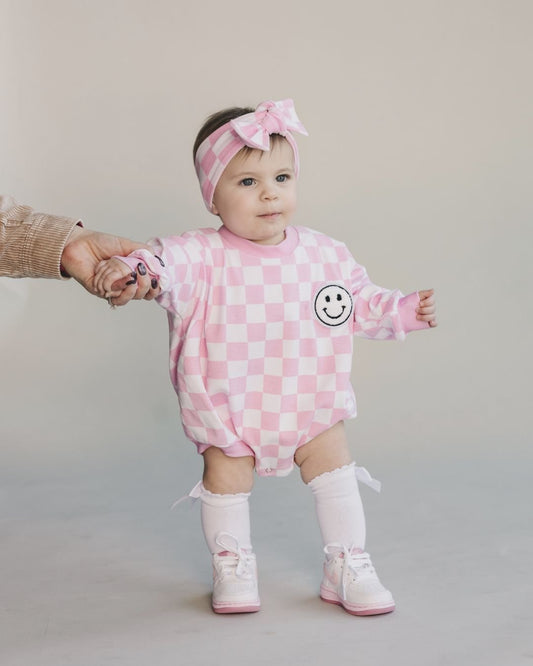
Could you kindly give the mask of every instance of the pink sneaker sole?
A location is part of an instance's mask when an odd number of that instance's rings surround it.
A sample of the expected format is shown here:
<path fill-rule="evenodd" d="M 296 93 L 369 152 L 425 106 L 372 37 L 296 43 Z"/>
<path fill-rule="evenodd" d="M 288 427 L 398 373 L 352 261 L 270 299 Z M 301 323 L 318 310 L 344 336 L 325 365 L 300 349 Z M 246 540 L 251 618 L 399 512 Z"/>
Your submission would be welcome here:
<path fill-rule="evenodd" d="M 384 606 L 375 606 L 350 604 L 347 602 L 343 602 L 336 594 L 329 591 L 321 590 L 320 598 L 327 603 L 338 605 L 344 608 L 349 613 L 356 616 L 365 616 L 383 614 L 389 613 L 395 611 L 395 604 Z"/>
<path fill-rule="evenodd" d="M 242 605 L 238 604 L 230 605 L 232 604 L 218 605 L 216 607 L 213 603 L 212 607 L 214 612 L 220 614 L 243 613 L 252 613 L 260 611 L 260 604 L 258 601 L 257 604 L 252 604 Z"/>

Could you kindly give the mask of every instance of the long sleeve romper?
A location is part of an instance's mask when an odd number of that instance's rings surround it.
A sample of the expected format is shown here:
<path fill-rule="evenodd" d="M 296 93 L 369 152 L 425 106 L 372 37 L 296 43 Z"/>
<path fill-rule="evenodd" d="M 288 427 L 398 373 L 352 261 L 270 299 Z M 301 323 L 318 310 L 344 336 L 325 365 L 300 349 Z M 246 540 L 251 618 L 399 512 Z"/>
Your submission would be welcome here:
<path fill-rule="evenodd" d="M 407 332 L 428 326 L 416 320 L 418 293 L 407 295 L 375 286 L 344 244 L 305 227 L 287 227 L 285 240 L 277 246 L 264 246 L 242 239 L 221 226 L 220 230 L 202 229 L 172 237 L 150 241 L 156 255 L 161 256 L 166 266 L 158 272 L 164 289 L 157 301 L 168 313 L 170 337 L 170 377 L 179 398 L 184 431 L 201 453 L 210 446 L 221 447 L 229 456 L 254 455 L 257 474 L 282 476 L 291 472 L 295 450 L 336 423 L 356 416 L 356 401 L 350 379 L 354 334 L 377 340 L 403 339 Z"/>

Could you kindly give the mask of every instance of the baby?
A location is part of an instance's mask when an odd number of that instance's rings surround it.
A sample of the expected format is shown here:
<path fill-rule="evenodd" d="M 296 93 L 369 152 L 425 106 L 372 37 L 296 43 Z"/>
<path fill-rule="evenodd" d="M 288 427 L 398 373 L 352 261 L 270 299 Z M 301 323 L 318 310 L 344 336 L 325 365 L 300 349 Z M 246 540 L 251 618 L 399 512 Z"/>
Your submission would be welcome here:
<path fill-rule="evenodd" d="M 313 494 L 325 555 L 320 597 L 357 616 L 391 612 L 396 607 L 391 593 L 381 584 L 365 548 L 365 519 L 357 481 L 380 485 L 352 461 L 343 420 L 356 416 L 356 401 L 350 380 L 354 334 L 373 339 L 404 339 L 407 332 L 437 326 L 433 290 L 426 290 L 407 295 L 375 286 L 344 244 L 309 228 L 291 225 L 297 204 L 298 148 L 292 133 L 307 134 L 290 100 L 262 103 L 256 108 L 231 108 L 212 115 L 201 128 L 194 146 L 195 165 L 205 205 L 221 222 L 219 229 L 201 229 L 148 242 L 156 257 L 143 250 L 100 263 L 95 278 L 96 291 L 111 302 L 122 294 L 113 284 L 141 264 L 161 286 L 157 301 L 168 313 L 170 333 L 170 375 L 179 400 L 184 431 L 204 458 L 204 475 L 192 494 L 200 498 L 202 526 L 213 559 L 214 581 L 212 605 L 216 613 L 254 612 L 260 609 L 256 562 L 250 535 L 249 499 L 255 472 L 263 477 L 288 475 L 295 464 Z"/>

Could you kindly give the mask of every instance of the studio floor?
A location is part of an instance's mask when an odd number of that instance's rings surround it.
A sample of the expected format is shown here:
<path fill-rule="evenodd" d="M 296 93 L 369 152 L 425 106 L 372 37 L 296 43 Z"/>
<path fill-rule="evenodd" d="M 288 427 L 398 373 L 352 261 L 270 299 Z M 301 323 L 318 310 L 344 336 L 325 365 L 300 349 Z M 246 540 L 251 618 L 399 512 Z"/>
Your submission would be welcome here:
<path fill-rule="evenodd" d="M 210 609 L 210 564 L 199 528 L 199 507 L 183 503 L 170 511 L 171 502 L 194 485 L 197 460 L 178 466 L 172 448 L 149 459 L 138 456 L 104 469 L 75 462 L 60 469 L 2 467 L 0 661 L 3 666 L 197 665 L 356 664 L 411 666 L 519 666 L 533 663 L 531 490 L 526 463 L 514 462 L 512 469 L 496 459 L 432 461 L 432 466 L 406 461 L 399 475 L 392 462 L 379 470 L 384 489 L 380 496 L 363 488 L 369 531 L 369 550 L 383 581 L 394 593 L 398 610 L 386 616 L 358 618 L 318 599 L 322 555 L 309 494 L 295 473 L 283 479 L 258 480 L 252 500 L 253 533 L 260 569 L 262 611 L 254 615 L 216 616 Z"/>

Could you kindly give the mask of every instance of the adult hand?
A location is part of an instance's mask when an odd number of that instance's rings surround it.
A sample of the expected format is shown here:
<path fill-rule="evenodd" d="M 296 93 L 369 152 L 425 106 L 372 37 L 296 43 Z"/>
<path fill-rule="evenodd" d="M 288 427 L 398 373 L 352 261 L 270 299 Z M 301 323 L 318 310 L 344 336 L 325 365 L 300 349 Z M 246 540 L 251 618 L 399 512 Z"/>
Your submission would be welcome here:
<path fill-rule="evenodd" d="M 94 284 L 96 268 L 101 261 L 108 259 L 115 255 L 125 256 L 138 249 L 150 249 L 147 245 L 116 236 L 79 227 L 75 227 L 70 235 L 64 248 L 61 261 L 64 272 L 71 276 L 93 295 L 97 293 Z M 150 277 L 138 272 L 136 281 L 127 285 L 125 284 L 132 281 L 130 276 L 125 277 L 121 295 L 113 300 L 113 305 L 124 305 L 133 299 L 138 300 L 142 299 L 151 300 L 159 293 L 159 287 L 153 288 Z"/>

